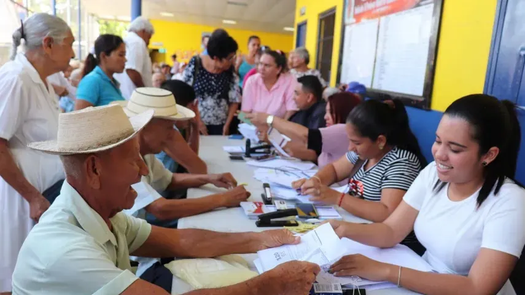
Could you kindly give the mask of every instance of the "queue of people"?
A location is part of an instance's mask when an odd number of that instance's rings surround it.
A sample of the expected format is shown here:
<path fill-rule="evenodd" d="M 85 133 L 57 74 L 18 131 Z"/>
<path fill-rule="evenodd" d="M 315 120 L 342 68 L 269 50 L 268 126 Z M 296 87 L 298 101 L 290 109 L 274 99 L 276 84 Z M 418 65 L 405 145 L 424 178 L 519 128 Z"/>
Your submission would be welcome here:
<path fill-rule="evenodd" d="M 194 229 L 177 229 L 177 219 L 225 207 L 237 207 L 251 195 L 230 173 L 208 174 L 206 163 L 199 157 L 199 135 L 229 135 L 239 110 L 257 127 L 261 141 L 267 140 L 267 131 L 273 127 L 291 139 L 284 148 L 292 156 L 317 163 L 321 169 L 312 178 L 295 181 L 292 186 L 313 201 L 339 207 L 353 215 L 368 220 L 373 224 L 356 224 L 343 221 L 329 221 L 337 234 L 367 245 L 386 248 L 402 243 L 424 258 L 436 272 L 426 273 L 356 255 L 344 256 L 328 270 L 336 276 L 357 276 L 371 280 L 389 281 L 407 289 L 426 294 L 516 294 L 508 280 L 525 246 L 525 190 L 513 180 L 521 141 L 515 105 L 481 93 L 460 98 L 448 107 L 437 129 L 432 162 L 428 164 L 411 130 L 405 106 L 399 100 L 379 101 L 367 98 L 365 86 L 351 82 L 344 90 L 328 87 L 317 70 L 308 69 L 309 55 L 305 48 L 297 48 L 288 59 L 282 51 L 262 49 L 260 37 L 250 36 L 247 55 L 237 55 L 238 43 L 225 30 L 219 29 L 206 38 L 202 54 L 192 57 L 185 68 L 173 56 L 181 80 L 173 80 L 171 68 L 165 67 L 155 76 L 147 46 L 155 30 L 148 20 L 141 17 L 131 22 L 127 38 L 103 34 L 95 40 L 95 47 L 75 74 L 78 84 L 73 91 L 60 89 L 61 77 L 67 80 L 70 60 L 74 57 L 72 31 L 62 19 L 38 12 L 29 17 L 13 35 L 12 60 L 0 69 L 0 294 L 171 294 L 171 286 L 151 277 L 169 276 L 158 262 L 139 277 L 131 272 L 130 256 L 162 258 L 185 257 L 214 257 L 227 254 L 244 253 L 300 242 L 289 230 L 231 234 Z M 241 284 L 210 290 L 201 294 L 307 294 L 321 269 L 315 264 L 295 261 L 283 265 Z M 184 190 L 208 184 L 227 190 L 198 199 L 184 199 Z M 76 111 L 59 113 L 59 98 L 70 97 Z M 343 194 L 330 188 L 333 183 L 347 184 L 349 191 Z"/>

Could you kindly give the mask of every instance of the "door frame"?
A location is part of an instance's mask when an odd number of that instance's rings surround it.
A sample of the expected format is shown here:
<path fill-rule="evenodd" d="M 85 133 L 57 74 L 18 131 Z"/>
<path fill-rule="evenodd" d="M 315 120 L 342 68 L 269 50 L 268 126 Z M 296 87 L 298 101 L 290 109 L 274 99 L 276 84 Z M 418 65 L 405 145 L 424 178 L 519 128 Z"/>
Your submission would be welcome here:
<path fill-rule="evenodd" d="M 502 37 L 504 27 L 507 8 L 508 4 L 508 0 L 498 0 L 497 5 L 491 44 L 486 76 L 484 88 L 484 93 L 486 94 L 490 92 L 494 85 L 496 69 Z"/>
<path fill-rule="evenodd" d="M 337 7 L 335 6 L 331 8 L 330 8 L 319 14 L 318 19 L 318 23 L 317 30 L 318 28 L 316 39 L 316 54 L 315 65 L 317 70 L 321 70 L 316 67 L 319 65 L 320 53 L 321 53 L 319 43 L 320 45 L 321 24 L 321 20 L 329 16 L 334 15 L 334 30 L 333 37 L 332 56 L 333 54 L 333 46 L 335 45 L 335 41 L 336 17 Z M 331 67 L 329 71 L 332 71 Z"/>
<path fill-rule="evenodd" d="M 297 24 L 296 27 L 297 36 L 295 42 L 295 48 L 301 47 L 299 46 L 298 45 L 299 31 L 299 27 L 304 25 L 305 27 L 304 45 L 302 46 L 306 47 L 306 41 L 307 31 L 306 31 L 308 27 L 307 20 L 306 20 Z"/>

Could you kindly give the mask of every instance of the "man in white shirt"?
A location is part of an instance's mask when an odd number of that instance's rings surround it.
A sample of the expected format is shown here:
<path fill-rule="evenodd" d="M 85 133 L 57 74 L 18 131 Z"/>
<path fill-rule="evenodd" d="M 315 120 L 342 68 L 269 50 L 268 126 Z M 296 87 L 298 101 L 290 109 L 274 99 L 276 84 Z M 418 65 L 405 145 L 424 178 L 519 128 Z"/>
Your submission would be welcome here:
<path fill-rule="evenodd" d="M 129 254 L 141 257 L 214 257 L 235 253 L 252 253 L 262 249 L 300 242 L 288 230 L 279 230 L 254 233 L 227 234 L 195 229 L 175 230 L 156 227 L 119 212 L 132 207 L 137 193 L 130 187 L 148 173 L 148 169 L 140 155 L 139 140 L 134 136 L 152 119 L 153 111 L 148 111 L 128 119 L 120 106 L 110 105 L 60 115 L 57 140 L 30 144 L 31 148 L 49 153 L 61 155 L 67 177 L 60 195 L 30 233 L 21 249 L 13 276 L 13 294 L 49 295 L 74 294 L 170 294 L 170 292 L 137 277 L 131 271 Z M 198 291 L 191 294 L 255 294 L 289 294 L 293 295 L 306 294 L 320 269 L 315 265 L 304 262 L 291 262 L 243 283 L 220 289 Z"/>
<path fill-rule="evenodd" d="M 148 48 L 150 40 L 154 33 L 154 29 L 153 26 L 149 20 L 143 17 L 137 17 L 130 25 L 127 36 L 124 39 L 126 46 L 126 60 L 125 70 L 123 73 L 115 74 L 114 77 L 120 84 L 120 89 L 124 98 L 128 100 L 136 87 L 152 87 L 152 64 Z"/>

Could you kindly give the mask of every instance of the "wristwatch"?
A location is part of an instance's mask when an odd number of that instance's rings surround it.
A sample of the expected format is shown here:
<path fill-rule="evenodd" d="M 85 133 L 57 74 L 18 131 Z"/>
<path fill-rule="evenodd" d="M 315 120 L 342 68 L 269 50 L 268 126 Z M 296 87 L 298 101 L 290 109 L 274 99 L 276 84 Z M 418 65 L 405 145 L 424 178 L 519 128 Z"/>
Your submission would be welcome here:
<path fill-rule="evenodd" d="M 269 115 L 266 120 L 266 124 L 267 123 L 269 127 L 272 127 L 273 122 L 274 118 L 274 116 L 273 115 Z"/>

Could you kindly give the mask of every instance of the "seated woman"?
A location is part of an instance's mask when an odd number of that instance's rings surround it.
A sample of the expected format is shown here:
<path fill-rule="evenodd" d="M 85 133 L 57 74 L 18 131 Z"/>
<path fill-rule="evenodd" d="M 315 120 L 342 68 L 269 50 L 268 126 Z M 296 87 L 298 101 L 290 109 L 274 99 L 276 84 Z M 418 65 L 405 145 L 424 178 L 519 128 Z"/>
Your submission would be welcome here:
<path fill-rule="evenodd" d="M 98 37 L 95 42 L 95 56 L 90 53 L 86 59 L 82 76 L 83 77 L 79 84 L 76 95 L 75 111 L 91 106 L 100 106 L 107 105 L 114 101 L 120 101 L 125 100 L 119 88 L 119 83 L 113 78 L 113 74 L 123 72 L 125 67 L 126 59 L 126 47 L 121 37 L 114 35 L 105 34 Z"/>
<path fill-rule="evenodd" d="M 199 115 L 198 108 L 195 103 L 196 96 L 192 87 L 182 81 L 176 80 L 172 80 L 162 83 L 161 88 L 170 91 L 175 97 L 178 104 L 188 108 L 196 113 L 196 117 L 187 121 L 175 121 L 176 131 L 171 139 L 171 144 L 166 145 L 165 150 L 155 156 L 164 164 L 164 166 L 173 173 L 180 172 L 180 166 L 184 167 L 187 172 L 197 174 L 207 174 L 207 168 L 206 163 L 198 157 L 199 147 Z"/>
<path fill-rule="evenodd" d="M 331 271 L 337 276 L 358 276 L 372 280 L 389 281 L 405 288 L 424 294 L 516 294 L 508 280 L 525 244 L 525 190 L 512 180 L 515 173 L 520 142 L 520 128 L 514 105 L 508 101 L 500 101 L 493 97 L 479 94 L 464 97 L 451 104 L 445 112 L 437 130 L 432 152 L 435 161 L 426 167 L 414 182 L 395 211 L 384 222 L 365 225 L 331 221 L 338 235 L 350 238 L 364 244 L 380 247 L 393 247 L 414 229 L 419 239 L 428 250 L 423 257 L 436 272 L 428 273 L 374 261 L 358 255 L 344 257 L 332 266 Z"/>
<path fill-rule="evenodd" d="M 247 82 L 243 92 L 242 111 L 249 113 L 254 112 L 260 112 L 269 114 L 279 118 L 289 119 L 297 110 L 297 106 L 294 100 L 294 92 L 297 81 L 295 77 L 288 73 L 286 57 L 283 54 L 276 51 L 265 51 L 261 57 L 258 66 L 258 73 L 252 76 Z"/>
<path fill-rule="evenodd" d="M 277 117 L 273 118 L 272 127 L 292 139 L 284 148 L 287 153 L 294 157 L 308 161 L 317 162 L 319 167 L 321 168 L 345 155 L 348 150 L 349 141 L 346 132 L 345 122 L 347 117 L 354 107 L 358 105 L 361 101 L 357 96 L 350 93 L 336 93 L 328 98 L 328 102 L 326 105 L 326 113 L 324 118 L 326 122 L 326 128 L 313 129 L 309 129 L 301 125 Z M 248 119 L 257 126 L 262 126 L 267 125 L 268 114 L 261 113 L 247 114 Z"/>
<path fill-rule="evenodd" d="M 312 201 L 328 204 L 338 205 L 353 215 L 375 222 L 382 222 L 392 213 L 402 200 L 406 192 L 425 164 L 425 159 L 421 154 L 417 140 L 410 129 L 405 108 L 401 101 L 395 100 L 389 104 L 373 100 L 361 103 L 353 109 L 348 117 L 346 129 L 350 143 L 349 147 L 350 151 L 344 156 L 320 170 L 316 175 L 308 180 L 302 179 L 297 181 L 292 184 L 294 188 L 299 189 L 306 195 L 312 195 Z M 349 194 L 342 194 L 328 187 L 333 184 L 348 178 Z M 422 250 L 415 236 L 411 235 L 403 242 L 415 251 L 422 254 Z"/>

